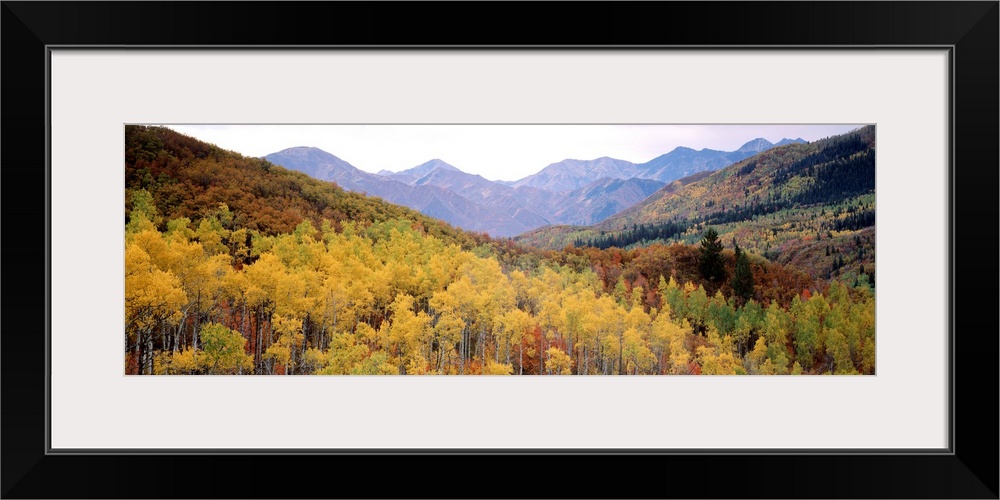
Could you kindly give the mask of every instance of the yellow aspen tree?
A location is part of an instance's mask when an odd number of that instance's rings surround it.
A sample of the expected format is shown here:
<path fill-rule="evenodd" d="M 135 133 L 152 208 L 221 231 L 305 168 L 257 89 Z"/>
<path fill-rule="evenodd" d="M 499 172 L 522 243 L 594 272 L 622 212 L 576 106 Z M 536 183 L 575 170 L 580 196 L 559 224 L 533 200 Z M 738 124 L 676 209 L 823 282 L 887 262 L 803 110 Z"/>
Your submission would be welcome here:
<path fill-rule="evenodd" d="M 742 363 L 734 354 L 735 346 L 730 336 L 720 337 L 718 333 L 713 329 L 709 329 L 707 333 L 708 339 L 711 347 L 700 346 L 697 350 L 700 358 L 701 374 L 731 375 L 736 374 L 746 374 L 746 370 L 743 368 Z"/>
<path fill-rule="evenodd" d="M 562 313 L 560 329 L 566 340 L 567 351 L 572 356 L 577 349 L 584 327 L 585 311 L 580 297 L 578 293 L 567 293 L 562 302 Z"/>
<path fill-rule="evenodd" d="M 294 317 L 287 317 L 280 314 L 274 314 L 272 321 L 272 327 L 278 336 L 276 342 L 269 346 L 265 353 L 264 358 L 275 362 L 271 367 L 272 374 L 276 366 L 280 366 L 283 373 L 287 375 L 293 374 L 296 363 L 296 355 L 298 348 L 302 345 L 304 338 L 302 331 L 302 320 Z"/>
<path fill-rule="evenodd" d="M 849 347 L 845 337 L 839 328 L 830 328 L 827 332 L 827 354 L 832 360 L 833 365 L 831 372 L 838 375 L 845 374 L 858 374 L 851 357 Z"/>
<path fill-rule="evenodd" d="M 203 366 L 205 371 L 210 374 L 240 374 L 252 369 L 252 357 L 244 352 L 246 340 L 238 333 L 220 324 L 210 323 L 202 329 L 202 350 L 204 357 Z"/>
<path fill-rule="evenodd" d="M 595 313 L 597 318 L 595 325 L 597 331 L 599 350 L 597 356 L 601 363 L 600 370 L 601 374 L 608 375 L 612 374 L 618 366 L 618 362 L 622 337 L 624 330 L 624 317 L 626 312 L 610 295 L 604 295 L 597 300 Z"/>
<path fill-rule="evenodd" d="M 756 342 L 753 349 L 749 352 L 746 358 L 746 369 L 751 374 L 763 374 L 767 375 L 774 374 L 774 368 L 768 357 L 768 349 L 766 341 L 764 337 L 759 337 Z"/>
<path fill-rule="evenodd" d="M 673 374 L 687 374 L 691 372 L 689 366 L 691 359 L 691 354 L 687 349 L 685 343 L 685 331 L 690 330 L 686 328 L 681 328 L 680 333 L 672 336 L 670 347 L 670 369 Z"/>
<path fill-rule="evenodd" d="M 568 354 L 556 347 L 550 347 L 546 352 L 548 360 L 546 365 L 546 370 L 548 374 L 553 374 L 568 375 L 572 374 L 572 361 Z"/>
<path fill-rule="evenodd" d="M 126 198 L 131 198 L 131 209 L 128 214 L 129 220 L 125 227 L 127 235 L 149 230 L 155 230 L 162 220 L 154 203 L 153 198 L 151 193 L 144 189 L 126 191 Z"/>
<path fill-rule="evenodd" d="M 690 355 L 685 346 L 685 339 L 688 329 L 672 321 L 668 303 L 663 305 L 665 310 L 659 311 L 652 325 L 650 344 L 658 360 L 665 355 L 669 357 L 660 371 L 675 374 L 688 374 L 688 364 L 690 360 Z"/>
<path fill-rule="evenodd" d="M 512 346 L 517 346 L 517 358 L 518 374 L 523 374 L 523 355 L 522 342 L 527 332 L 534 324 L 534 319 L 526 312 L 515 308 L 507 312 L 503 318 L 505 346 L 505 360 L 506 364 L 512 364 Z"/>
<path fill-rule="evenodd" d="M 708 298 L 705 289 L 700 285 L 689 293 L 686 304 L 687 317 L 690 323 L 696 328 L 703 330 L 705 329 L 705 321 L 708 302 Z"/>
<path fill-rule="evenodd" d="M 483 368 L 482 375 L 511 375 L 513 372 L 513 368 L 511 364 L 507 363 L 501 363 L 488 359 Z"/>
<path fill-rule="evenodd" d="M 208 255 L 229 254 L 229 248 L 224 245 L 223 241 L 229 238 L 229 233 L 215 217 L 202 218 L 196 231 L 196 237 Z"/>
<path fill-rule="evenodd" d="M 318 370 L 317 374 L 332 375 L 346 375 L 361 367 L 365 360 L 369 357 L 370 351 L 364 344 L 360 342 L 361 335 L 346 333 L 336 333 L 331 337 L 329 349 L 324 353 L 327 359 L 324 367 Z M 363 324 L 370 332 L 375 333 L 368 324 Z"/>
<path fill-rule="evenodd" d="M 597 316 L 597 300 L 593 293 L 589 292 L 584 292 L 580 294 L 581 302 L 584 312 L 582 323 L 582 327 L 579 332 L 579 340 L 575 346 L 576 350 L 576 365 L 578 374 L 591 374 L 592 367 L 597 364 L 592 362 L 600 348 L 599 348 Z"/>
<path fill-rule="evenodd" d="M 427 344 L 432 334 L 429 316 L 422 312 L 416 314 L 412 311 L 413 297 L 403 294 L 398 294 L 392 305 L 392 321 L 389 327 L 388 334 L 391 348 L 390 356 L 396 359 L 400 375 L 411 374 L 421 374 L 425 372 L 428 364 L 421 347 Z"/>
<path fill-rule="evenodd" d="M 328 364 L 328 357 L 320 348 L 311 347 L 306 349 L 302 359 L 303 374 L 317 374 Z"/>
<path fill-rule="evenodd" d="M 189 347 L 182 351 L 172 352 L 167 371 L 168 374 L 192 374 L 197 373 L 200 368 L 204 363 L 199 359 L 201 352 L 197 352 Z"/>
<path fill-rule="evenodd" d="M 153 343 L 152 336 L 157 328 L 161 328 L 177 323 L 181 318 L 180 308 L 187 302 L 187 297 L 180 285 L 180 280 L 174 275 L 155 266 L 146 252 L 139 245 L 126 245 L 125 258 L 125 326 L 127 345 L 126 351 L 133 352 L 141 373 L 153 373 Z"/>
<path fill-rule="evenodd" d="M 633 327 L 628 327 L 623 334 L 623 360 L 626 374 L 649 374 L 656 363 L 656 359 L 653 353 L 647 346 L 647 340 L 642 331 Z"/>

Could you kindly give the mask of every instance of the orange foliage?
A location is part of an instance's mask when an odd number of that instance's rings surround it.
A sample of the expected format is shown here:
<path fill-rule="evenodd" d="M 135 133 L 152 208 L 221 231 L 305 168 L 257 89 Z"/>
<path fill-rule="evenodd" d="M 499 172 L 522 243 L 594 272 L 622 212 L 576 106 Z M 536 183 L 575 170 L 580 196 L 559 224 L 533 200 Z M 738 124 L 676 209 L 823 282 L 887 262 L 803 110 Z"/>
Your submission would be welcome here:
<path fill-rule="evenodd" d="M 126 374 L 134 375 L 139 373 L 139 367 L 138 358 L 135 352 L 129 352 L 126 357 Z"/>

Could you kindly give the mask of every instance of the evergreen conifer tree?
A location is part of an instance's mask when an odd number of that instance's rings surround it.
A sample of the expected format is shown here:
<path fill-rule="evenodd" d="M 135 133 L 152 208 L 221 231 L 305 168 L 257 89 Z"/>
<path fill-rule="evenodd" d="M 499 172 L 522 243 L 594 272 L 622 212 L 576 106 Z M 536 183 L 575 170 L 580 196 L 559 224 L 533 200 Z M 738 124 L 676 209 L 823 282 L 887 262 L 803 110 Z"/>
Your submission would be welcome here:
<path fill-rule="evenodd" d="M 714 282 L 720 281 L 725 278 L 725 271 L 722 260 L 721 253 L 723 246 L 718 238 L 718 234 L 713 228 L 709 228 L 705 232 L 701 241 L 701 248 L 699 262 L 699 269 L 703 278 L 709 281 Z"/>
<path fill-rule="evenodd" d="M 731 281 L 731 285 L 734 294 L 739 300 L 741 304 L 744 303 L 753 297 L 753 276 L 748 257 L 734 241 L 736 260 L 734 274 Z"/>

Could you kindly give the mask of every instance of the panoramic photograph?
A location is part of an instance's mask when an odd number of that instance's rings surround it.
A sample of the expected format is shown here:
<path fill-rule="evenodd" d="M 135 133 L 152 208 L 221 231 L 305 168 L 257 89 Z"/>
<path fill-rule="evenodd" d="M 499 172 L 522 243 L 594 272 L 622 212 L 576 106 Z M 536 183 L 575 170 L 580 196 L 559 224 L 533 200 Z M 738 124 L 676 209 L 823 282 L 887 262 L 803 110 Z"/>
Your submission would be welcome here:
<path fill-rule="evenodd" d="M 126 375 L 874 375 L 876 367 L 875 314 L 875 191 L 876 127 L 864 124 L 610 125 L 248 125 L 150 124 L 124 126 L 125 331 L 122 356 Z"/>

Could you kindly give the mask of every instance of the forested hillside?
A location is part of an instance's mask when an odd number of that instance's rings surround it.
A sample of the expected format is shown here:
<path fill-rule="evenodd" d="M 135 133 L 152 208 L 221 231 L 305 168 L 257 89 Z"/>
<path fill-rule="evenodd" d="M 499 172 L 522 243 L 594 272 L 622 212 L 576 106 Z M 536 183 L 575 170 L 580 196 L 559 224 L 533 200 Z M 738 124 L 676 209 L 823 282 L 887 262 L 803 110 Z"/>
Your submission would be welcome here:
<path fill-rule="evenodd" d="M 785 145 L 774 148 L 710 174 L 703 173 L 673 182 L 637 205 L 595 226 L 571 228 L 561 227 L 545 228 L 515 238 L 526 245 L 554 249 L 568 245 L 629 248 L 657 242 L 696 243 L 708 227 L 715 228 L 727 244 L 734 241 L 748 250 L 782 264 L 791 264 L 819 278 L 837 277 L 852 282 L 859 278 L 874 282 L 875 216 L 875 127 L 868 126 L 849 133 L 810 143 Z"/>
<path fill-rule="evenodd" d="M 159 212 L 171 218 L 198 220 L 213 216 L 228 227 L 266 234 L 289 233 L 306 218 L 318 227 L 327 220 L 336 228 L 345 221 L 363 220 L 367 221 L 400 218 L 410 220 L 424 228 L 429 234 L 466 247 L 477 245 L 489 239 L 473 233 L 457 230 L 445 223 L 404 207 L 387 203 L 380 199 L 346 191 L 331 183 L 318 180 L 305 174 L 278 167 L 265 160 L 238 155 L 164 128 L 127 126 L 125 132 L 126 221 L 134 204 L 133 195 L 139 190 L 145 190 L 152 195 L 152 202 Z"/>
<path fill-rule="evenodd" d="M 874 373 L 874 299 L 870 285 L 823 281 L 724 244 L 707 232 L 699 245 L 658 245 L 627 251 L 615 248 L 539 251 L 455 229 L 411 210 L 355 194 L 263 161 L 224 151 L 163 128 L 126 127 L 125 369 L 128 374 L 721 374 Z"/>

